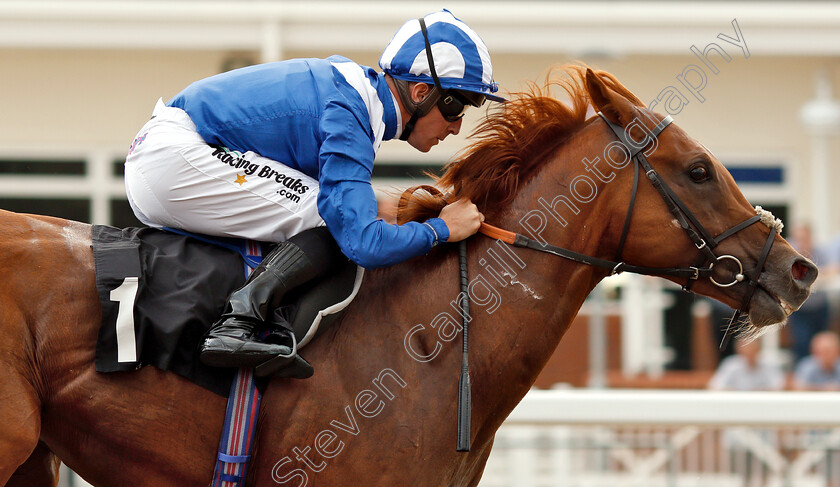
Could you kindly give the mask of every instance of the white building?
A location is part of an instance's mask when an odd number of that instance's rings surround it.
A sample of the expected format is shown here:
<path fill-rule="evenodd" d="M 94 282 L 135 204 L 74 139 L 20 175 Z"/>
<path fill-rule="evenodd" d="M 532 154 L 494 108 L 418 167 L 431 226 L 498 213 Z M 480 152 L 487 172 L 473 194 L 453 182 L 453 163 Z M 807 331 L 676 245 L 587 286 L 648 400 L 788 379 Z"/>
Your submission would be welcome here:
<path fill-rule="evenodd" d="M 159 96 L 167 99 L 193 81 L 239 65 L 295 57 L 341 54 L 375 67 L 380 51 L 403 21 L 442 7 L 437 2 L 393 2 L 287 1 L 265 2 L 185 1 L 20 1 L 0 1 L 0 65 L 2 69 L 0 135 L 0 206 L 25 211 L 44 211 L 56 205 L 38 206 L 32 199 L 65 199 L 59 210 L 103 224 L 126 212 L 118 163 Z M 823 93 L 838 92 L 840 37 L 840 5 L 828 2 L 490 2 L 456 1 L 445 6 L 480 32 L 492 52 L 497 80 L 506 90 L 522 90 L 526 81 L 540 79 L 549 66 L 580 60 L 613 73 L 647 103 L 671 88 L 680 92 L 684 105 L 674 119 L 734 170 L 749 198 L 797 222 L 813 221 L 822 240 L 840 230 L 840 219 L 828 210 L 837 206 L 836 138 L 814 137 L 800 120 L 800 111 L 816 94 L 816 85 L 822 81 Z M 377 173 L 391 179 L 414 165 L 437 167 L 465 143 L 465 137 L 453 137 L 426 156 L 398 142 L 382 144 Z M 52 173 L 51 177 L 20 178 L 30 171 Z M 62 161 L 68 164 L 32 165 L 20 161 Z M 479 114 L 471 113 L 462 132 L 467 133 Z M 708 52 L 706 63 L 692 49 Z M 829 125 L 837 123 L 829 109 Z M 693 95 L 686 85 L 698 87 Z"/>

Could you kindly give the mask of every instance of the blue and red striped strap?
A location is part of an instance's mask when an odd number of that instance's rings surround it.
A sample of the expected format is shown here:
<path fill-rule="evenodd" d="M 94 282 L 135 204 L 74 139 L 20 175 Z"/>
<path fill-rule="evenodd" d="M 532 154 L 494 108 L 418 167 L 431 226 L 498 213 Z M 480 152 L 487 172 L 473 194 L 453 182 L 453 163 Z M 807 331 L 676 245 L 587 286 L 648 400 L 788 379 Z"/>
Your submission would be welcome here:
<path fill-rule="evenodd" d="M 254 440 L 261 396 L 253 377 L 253 370 L 249 368 L 240 368 L 231 386 L 231 390 L 228 400 L 224 425 L 211 487 L 240 487 L 245 485 L 246 474 Z M 251 263 L 261 261 L 261 248 L 256 242 L 246 241 L 244 246 L 246 278 L 252 271 Z"/>

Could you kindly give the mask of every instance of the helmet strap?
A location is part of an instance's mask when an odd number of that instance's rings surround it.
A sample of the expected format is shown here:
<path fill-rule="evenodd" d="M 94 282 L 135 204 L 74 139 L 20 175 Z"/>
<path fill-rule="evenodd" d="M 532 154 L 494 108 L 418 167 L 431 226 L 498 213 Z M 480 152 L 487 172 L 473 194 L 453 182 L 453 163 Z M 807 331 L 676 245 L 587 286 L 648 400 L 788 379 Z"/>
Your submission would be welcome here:
<path fill-rule="evenodd" d="M 400 140 L 407 141 L 418 119 L 422 116 L 420 110 L 415 110 L 411 117 L 403 129 L 399 138 Z"/>
<path fill-rule="evenodd" d="M 444 90 L 442 88 L 438 77 L 436 71 L 435 63 L 432 55 L 432 51 L 427 31 L 425 20 L 422 17 L 418 19 L 425 44 L 425 51 L 427 56 L 427 60 L 434 83 L 438 91 L 442 94 Z"/>
<path fill-rule="evenodd" d="M 400 140 L 407 140 L 413 129 L 418 119 L 426 115 L 436 104 L 440 94 L 435 87 L 431 87 L 430 91 L 424 99 L 419 102 L 415 102 L 412 98 L 411 93 L 411 83 L 405 80 L 392 78 L 401 102 L 406 110 L 412 114 L 411 117 L 404 127 L 400 136 Z"/>
<path fill-rule="evenodd" d="M 430 43 L 424 18 L 418 19 L 425 44 L 425 49 L 430 70 L 434 84 L 427 96 L 419 103 L 415 102 L 411 96 L 409 82 L 393 78 L 399 95 L 406 109 L 413 108 L 412 116 L 401 133 L 400 140 L 407 140 L 411 133 L 418 119 L 428 114 L 435 105 L 444 91 L 440 84 L 436 71 Z"/>

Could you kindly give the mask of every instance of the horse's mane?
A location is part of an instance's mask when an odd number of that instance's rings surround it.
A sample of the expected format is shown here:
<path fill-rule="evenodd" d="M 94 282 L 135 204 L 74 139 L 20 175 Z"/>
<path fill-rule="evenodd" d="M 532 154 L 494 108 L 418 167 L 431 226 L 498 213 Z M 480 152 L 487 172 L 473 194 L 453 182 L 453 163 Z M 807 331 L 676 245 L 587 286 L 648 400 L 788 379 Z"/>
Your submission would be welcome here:
<path fill-rule="evenodd" d="M 405 205 L 399 210 L 398 222 L 420 221 L 437 216 L 445 204 L 465 197 L 471 199 L 485 215 L 506 207 L 516 195 L 521 186 L 532 177 L 550 158 L 553 152 L 585 124 L 587 111 L 591 101 L 585 84 L 586 66 L 566 65 L 549 70 L 542 86 L 530 82 L 526 91 L 511 93 L 509 101 L 490 111 L 471 136 L 472 142 L 451 162 L 444 167 L 444 173 L 439 177 L 429 174 L 435 181 L 435 186 L 446 195 L 440 196 L 419 192 L 404 198 Z M 607 86 L 640 106 L 644 105 L 612 75 L 604 71 L 595 72 Z M 553 88 L 561 88 L 569 98 L 570 106 L 550 95 Z"/>

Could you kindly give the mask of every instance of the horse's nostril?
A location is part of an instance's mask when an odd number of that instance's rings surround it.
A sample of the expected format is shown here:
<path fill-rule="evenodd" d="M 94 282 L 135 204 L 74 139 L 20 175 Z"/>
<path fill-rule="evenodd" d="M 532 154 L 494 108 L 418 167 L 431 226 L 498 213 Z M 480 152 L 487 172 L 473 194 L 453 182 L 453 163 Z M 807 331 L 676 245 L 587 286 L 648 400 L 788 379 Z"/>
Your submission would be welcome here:
<path fill-rule="evenodd" d="M 806 261 L 796 261 L 793 265 L 791 270 L 793 278 L 798 281 L 807 281 L 808 283 L 813 282 L 816 276 L 817 270 L 813 265 Z"/>

